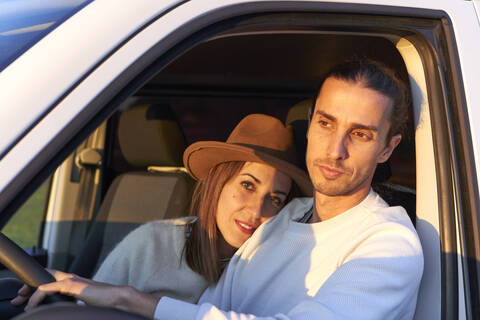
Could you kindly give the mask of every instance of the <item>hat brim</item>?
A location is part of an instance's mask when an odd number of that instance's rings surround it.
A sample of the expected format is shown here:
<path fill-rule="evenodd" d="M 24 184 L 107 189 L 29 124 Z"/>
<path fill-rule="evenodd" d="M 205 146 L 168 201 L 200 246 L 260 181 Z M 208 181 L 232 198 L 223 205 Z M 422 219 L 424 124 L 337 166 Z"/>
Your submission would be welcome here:
<path fill-rule="evenodd" d="M 289 162 L 271 155 L 264 152 L 240 145 L 222 142 L 212 141 L 205 141 L 192 144 L 185 150 L 183 159 L 184 165 L 192 177 L 197 180 L 205 177 L 208 173 L 210 169 L 220 163 L 232 161 L 238 161 L 259 162 L 274 167 L 288 176 L 297 184 L 304 196 L 312 196 L 313 189 L 309 178 L 305 171 L 293 164 Z"/>

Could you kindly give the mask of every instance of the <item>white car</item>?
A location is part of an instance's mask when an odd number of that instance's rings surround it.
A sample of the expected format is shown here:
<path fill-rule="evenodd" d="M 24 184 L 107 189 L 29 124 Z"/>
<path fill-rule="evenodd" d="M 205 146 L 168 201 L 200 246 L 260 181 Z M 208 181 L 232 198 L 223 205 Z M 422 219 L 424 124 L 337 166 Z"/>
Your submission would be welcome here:
<path fill-rule="evenodd" d="M 25 215 L 23 203 L 33 195 L 43 199 L 26 216 L 27 224 L 36 231 L 34 243 L 24 244 L 24 248 L 34 245 L 28 252 L 47 267 L 72 271 L 89 276 L 117 242 L 131 229 L 150 220 L 186 215 L 192 183 L 182 168 L 181 157 L 184 146 L 199 140 L 224 140 L 236 122 L 249 113 L 270 113 L 295 126 L 301 153 L 306 110 L 327 69 L 350 57 L 365 57 L 380 60 L 397 70 L 410 85 L 412 96 L 411 117 L 407 135 L 375 185 L 391 203 L 405 205 L 415 223 L 424 250 L 425 268 L 417 304 L 415 319 L 478 319 L 480 315 L 480 218 L 479 183 L 480 157 L 480 2 L 476 0 L 291 0 L 227 0 L 217 1 L 143 0 L 129 1 L 107 0 L 1 0 L 0 6 L 0 225 L 10 237 L 23 234 L 12 226 L 17 216 Z M 0 270 L 0 314 L 7 318 L 19 313 L 8 302 L 21 282 L 10 279 L 13 274 L 34 286 L 50 279 L 41 267 L 3 236 L 0 240 L 0 260 L 9 270 Z M 59 305 L 42 307 L 42 315 L 19 314 L 18 319 L 66 318 L 69 314 L 91 318 L 137 319 L 135 315 L 99 308 L 68 306 L 59 314 Z"/>

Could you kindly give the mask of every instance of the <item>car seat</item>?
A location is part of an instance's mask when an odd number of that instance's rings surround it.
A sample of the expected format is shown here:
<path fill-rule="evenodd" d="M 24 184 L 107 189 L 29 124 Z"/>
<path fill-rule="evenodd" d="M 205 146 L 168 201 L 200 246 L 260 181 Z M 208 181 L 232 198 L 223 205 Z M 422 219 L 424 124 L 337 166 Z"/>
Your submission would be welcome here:
<path fill-rule="evenodd" d="M 85 243 L 69 269 L 70 272 L 86 277 L 92 277 L 110 251 L 131 231 L 142 224 L 154 220 L 174 218 L 186 215 L 188 210 L 194 183 L 193 179 L 187 174 L 182 162 L 182 157 L 185 146 L 185 140 L 179 125 L 174 119 L 172 112 L 168 107 L 155 105 L 140 105 L 131 108 L 121 114 L 118 126 L 118 136 L 121 152 L 129 164 L 143 170 L 123 173 L 117 176 L 108 189 L 89 232 Z"/>
<path fill-rule="evenodd" d="M 400 206 L 404 207 L 414 225 L 416 221 L 416 195 L 415 190 L 401 185 L 389 182 L 388 180 L 392 175 L 390 160 L 386 162 L 378 165 L 372 181 L 372 188 L 391 206 Z M 292 126 L 298 154 L 305 155 L 307 143 L 306 137 L 308 129 L 309 110 L 313 103 L 313 99 L 307 99 L 301 101 L 296 104 L 289 110 L 285 123 Z M 306 169 L 305 161 L 303 161 L 304 169 Z"/>

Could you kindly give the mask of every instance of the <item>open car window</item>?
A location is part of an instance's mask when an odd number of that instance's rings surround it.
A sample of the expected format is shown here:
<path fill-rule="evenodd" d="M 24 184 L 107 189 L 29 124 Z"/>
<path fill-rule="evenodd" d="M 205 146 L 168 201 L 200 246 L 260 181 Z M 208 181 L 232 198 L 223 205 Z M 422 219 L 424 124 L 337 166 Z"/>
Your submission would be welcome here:
<path fill-rule="evenodd" d="M 321 83 L 323 75 L 335 64 L 351 57 L 363 57 L 380 60 L 395 69 L 410 86 L 412 98 L 408 131 L 401 144 L 393 155 L 386 172 L 377 183 L 388 192 L 403 195 L 398 204 L 407 207 L 421 239 L 426 261 L 417 310 L 417 319 L 440 318 L 447 308 L 452 315 L 458 312 L 458 274 L 456 254 L 457 250 L 457 221 L 471 203 L 459 196 L 465 192 L 475 192 L 466 181 L 470 169 L 460 162 L 470 150 L 459 136 L 469 129 L 453 130 L 451 119 L 459 120 L 464 126 L 466 107 L 458 90 L 461 85 L 459 70 L 448 75 L 444 70 L 454 69 L 455 51 L 451 49 L 452 31 L 441 24 L 449 17 L 438 11 L 426 10 L 414 16 L 399 8 L 387 17 L 378 7 L 361 6 L 342 11 L 345 7 L 317 7 L 313 4 L 301 4 L 294 10 L 279 5 L 276 10 L 251 7 L 247 10 L 239 6 L 226 7 L 224 19 L 202 7 L 206 14 L 179 26 L 175 33 L 164 32 L 165 26 L 188 14 L 197 4 L 191 3 L 170 12 L 146 27 L 126 42 L 81 80 L 26 137 L 26 141 L 69 111 L 68 125 L 51 135 L 45 147 L 48 152 L 39 152 L 29 166 L 30 171 L 39 172 L 34 176 L 16 178 L 16 187 L 31 183 L 36 187 L 54 172 L 41 245 L 48 251 L 48 266 L 67 270 L 77 256 L 114 181 L 123 174 L 140 171 L 147 175 L 151 173 L 148 167 L 165 166 L 152 161 L 151 165 L 138 165 L 129 161 L 122 150 L 119 135 L 121 116 L 142 105 L 148 113 L 157 115 L 168 109 L 178 124 L 187 145 L 198 140 L 224 140 L 235 124 L 249 113 L 266 113 L 288 122 L 289 112 L 300 103 L 308 104 Z M 79 165 L 79 155 L 86 149 L 101 160 Z M 15 211 L 15 201 L 21 202 L 21 196 L 13 197 L 6 210 Z M 133 142 L 148 138 L 135 136 L 137 132 L 133 130 L 128 132 Z M 121 223 L 135 223 L 139 221 L 124 215 Z M 298 137 L 300 153 L 305 142 L 300 133 Z"/>

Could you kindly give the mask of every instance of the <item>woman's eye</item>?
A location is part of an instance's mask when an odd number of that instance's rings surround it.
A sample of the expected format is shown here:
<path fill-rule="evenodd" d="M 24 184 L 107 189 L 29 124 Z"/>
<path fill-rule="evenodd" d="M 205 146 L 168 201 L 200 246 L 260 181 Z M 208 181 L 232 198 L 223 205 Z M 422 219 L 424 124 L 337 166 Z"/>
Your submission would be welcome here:
<path fill-rule="evenodd" d="M 254 189 L 254 184 L 251 182 L 247 181 L 243 181 L 242 180 L 241 185 L 247 190 L 253 191 Z"/>
<path fill-rule="evenodd" d="M 281 208 L 283 205 L 283 201 L 279 198 L 274 196 L 270 198 L 272 199 L 271 200 L 274 206 L 278 208 Z"/>

